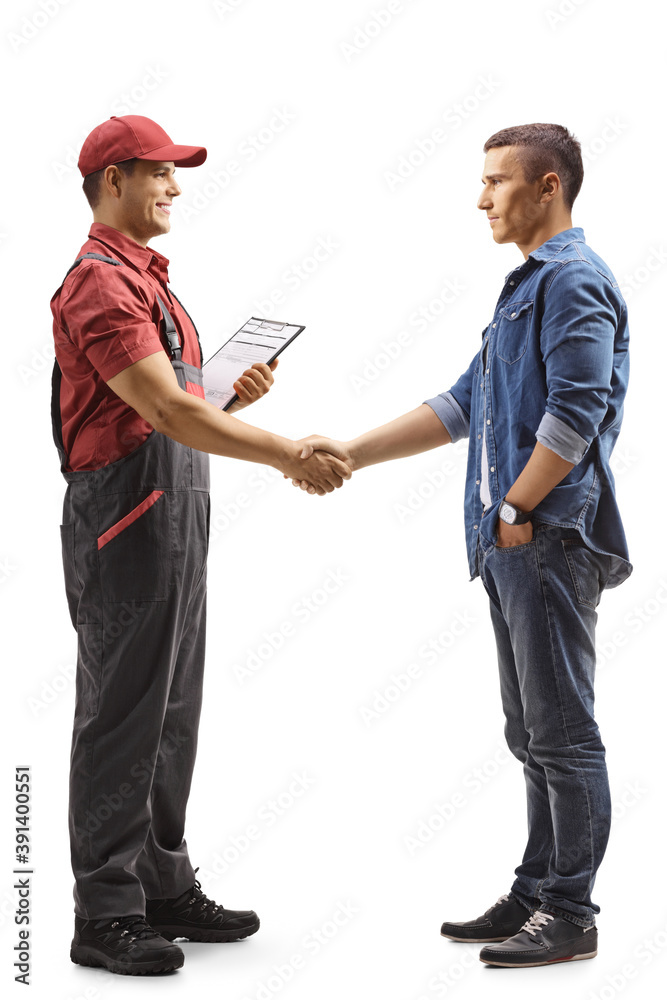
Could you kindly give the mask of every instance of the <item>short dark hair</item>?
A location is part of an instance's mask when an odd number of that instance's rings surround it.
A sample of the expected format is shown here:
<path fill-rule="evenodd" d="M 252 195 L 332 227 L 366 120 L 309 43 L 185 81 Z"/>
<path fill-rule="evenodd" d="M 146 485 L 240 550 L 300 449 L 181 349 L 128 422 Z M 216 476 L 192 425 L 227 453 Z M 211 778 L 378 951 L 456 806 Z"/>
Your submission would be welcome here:
<path fill-rule="evenodd" d="M 95 209 L 99 203 L 101 196 L 101 184 L 106 167 L 84 177 L 82 187 L 91 209 Z M 125 176 L 131 176 L 134 170 L 136 163 L 136 157 L 113 164 L 117 166 Z"/>
<path fill-rule="evenodd" d="M 500 130 L 490 137 L 483 146 L 485 154 L 489 149 L 507 146 L 517 147 L 517 158 L 521 166 L 526 181 L 531 184 L 539 177 L 552 171 L 558 174 L 562 185 L 565 204 L 570 210 L 581 188 L 584 172 L 580 143 L 568 129 L 561 125 L 540 123 L 510 127 Z"/>

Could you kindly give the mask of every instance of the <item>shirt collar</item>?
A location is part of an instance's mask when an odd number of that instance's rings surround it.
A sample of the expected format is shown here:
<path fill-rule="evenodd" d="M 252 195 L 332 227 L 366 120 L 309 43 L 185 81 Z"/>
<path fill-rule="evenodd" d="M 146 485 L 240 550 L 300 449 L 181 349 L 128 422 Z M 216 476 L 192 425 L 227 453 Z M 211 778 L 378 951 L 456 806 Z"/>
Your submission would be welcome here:
<path fill-rule="evenodd" d="M 578 226 L 561 231 L 546 241 L 528 255 L 536 260 L 545 261 L 552 260 L 567 247 L 574 243 L 578 242 L 585 243 L 584 230 Z"/>
<path fill-rule="evenodd" d="M 117 230 L 103 223 L 94 222 L 91 226 L 89 233 L 89 237 L 100 241 L 126 258 L 137 267 L 145 271 L 156 270 L 163 276 L 164 280 L 169 281 L 167 270 L 170 261 L 161 254 L 149 247 L 143 247 L 129 237 Z"/>

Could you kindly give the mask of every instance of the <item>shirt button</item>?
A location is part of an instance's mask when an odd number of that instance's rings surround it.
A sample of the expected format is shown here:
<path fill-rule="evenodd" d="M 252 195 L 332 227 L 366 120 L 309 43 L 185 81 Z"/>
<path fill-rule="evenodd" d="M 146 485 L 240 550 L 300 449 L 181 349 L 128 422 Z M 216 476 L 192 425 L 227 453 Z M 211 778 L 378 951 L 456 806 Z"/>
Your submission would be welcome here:
<path fill-rule="evenodd" d="M 489 373 L 489 369 L 487 368 L 485 372 L 487 374 Z"/>
<path fill-rule="evenodd" d="M 480 481 L 478 478 L 476 481 L 476 485 L 480 485 Z"/>
<path fill-rule="evenodd" d="M 514 318 L 516 316 L 516 312 L 512 312 L 511 314 L 511 318 Z"/>
<path fill-rule="evenodd" d="M 515 284 L 514 280 L 513 280 L 508 283 L 512 286 Z"/>
<path fill-rule="evenodd" d="M 481 439 L 481 434 L 478 434 L 478 440 Z"/>
<path fill-rule="evenodd" d="M 488 424 L 486 425 L 490 425 L 491 422 L 490 419 L 487 419 L 486 423 Z"/>
<path fill-rule="evenodd" d="M 478 525 L 476 524 L 472 527 L 474 527 L 474 530 L 477 530 L 478 529 Z"/>
<path fill-rule="evenodd" d="M 491 472 L 495 472 L 495 467 L 491 467 L 490 470 Z"/>
<path fill-rule="evenodd" d="M 495 329 L 497 325 L 495 322 L 492 324 L 492 328 Z"/>

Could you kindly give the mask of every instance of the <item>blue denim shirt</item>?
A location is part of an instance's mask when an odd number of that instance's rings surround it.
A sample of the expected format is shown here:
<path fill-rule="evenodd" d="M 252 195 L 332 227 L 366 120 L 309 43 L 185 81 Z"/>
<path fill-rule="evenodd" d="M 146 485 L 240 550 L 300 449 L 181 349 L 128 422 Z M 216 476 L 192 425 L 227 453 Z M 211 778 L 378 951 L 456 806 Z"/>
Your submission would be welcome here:
<path fill-rule="evenodd" d="M 572 228 L 556 234 L 531 253 L 524 263 L 508 273 L 491 322 L 482 334 L 482 344 L 468 369 L 450 389 L 426 401 L 440 418 L 454 442 L 468 436 L 470 442 L 465 493 L 465 527 L 471 579 L 477 576 L 476 555 L 478 533 L 495 544 L 499 504 L 527 463 L 538 440 L 575 467 L 535 508 L 536 519 L 578 529 L 587 546 L 612 557 L 612 568 L 607 586 L 617 586 L 632 573 L 624 531 L 616 501 L 610 459 L 621 425 L 629 369 L 627 310 L 617 282 L 608 267 L 586 244 L 582 228 Z M 480 496 L 482 445 L 485 431 L 491 506 L 484 512 Z"/>

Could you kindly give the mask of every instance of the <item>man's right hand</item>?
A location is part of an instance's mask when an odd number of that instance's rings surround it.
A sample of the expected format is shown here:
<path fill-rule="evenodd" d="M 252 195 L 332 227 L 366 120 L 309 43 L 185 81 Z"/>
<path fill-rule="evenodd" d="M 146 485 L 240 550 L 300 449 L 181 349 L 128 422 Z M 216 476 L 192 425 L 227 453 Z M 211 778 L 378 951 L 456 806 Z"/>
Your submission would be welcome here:
<path fill-rule="evenodd" d="M 320 435 L 312 435 L 297 442 L 302 446 L 300 466 L 298 470 L 289 474 L 284 470 L 286 478 L 292 478 L 293 484 L 310 493 L 318 492 L 309 477 L 307 463 L 317 456 L 329 455 L 344 463 L 351 472 L 379 463 L 415 455 L 451 442 L 450 434 L 429 404 L 422 404 L 413 410 L 377 428 L 371 430 L 348 442 L 343 442 Z"/>
<path fill-rule="evenodd" d="M 319 456 L 320 460 L 328 456 L 345 464 L 351 474 L 355 470 L 354 461 L 349 443 L 339 441 L 319 435 L 311 435 L 297 442 L 301 446 L 299 472 L 298 476 L 292 478 L 292 484 L 313 495 L 318 492 L 314 483 L 309 477 L 308 470 L 308 461 Z M 286 474 L 284 478 L 290 478 Z"/>
<path fill-rule="evenodd" d="M 292 479 L 293 484 L 312 494 L 323 495 L 343 485 L 344 480 L 350 479 L 352 474 L 351 459 L 342 444 L 317 435 L 312 436 L 294 443 L 295 451 L 283 464 L 283 478 Z"/>

